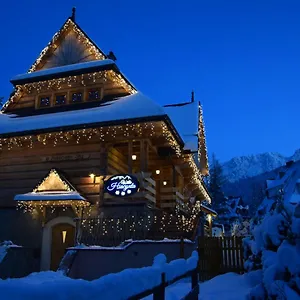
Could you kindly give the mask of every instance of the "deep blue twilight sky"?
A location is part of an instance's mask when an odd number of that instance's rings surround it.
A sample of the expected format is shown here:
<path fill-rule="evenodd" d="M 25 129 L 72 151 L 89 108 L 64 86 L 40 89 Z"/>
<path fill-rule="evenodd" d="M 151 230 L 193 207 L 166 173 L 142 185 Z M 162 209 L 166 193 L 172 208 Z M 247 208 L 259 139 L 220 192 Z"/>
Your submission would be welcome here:
<path fill-rule="evenodd" d="M 44 1 L 30 0 L 22 1 L 1 1 L 0 8 L 1 12 L 0 25 L 1 34 L 0 63 L 2 70 L 0 74 L 0 95 L 8 96 L 11 90 L 9 79 L 16 74 L 25 73 L 42 49 L 71 13 L 72 6 L 77 6 L 77 22 L 100 47 L 106 53 L 112 49 L 117 57 L 117 64 L 138 89 L 160 104 L 164 104 L 189 100 L 191 89 L 195 90 L 196 99 L 203 103 L 209 154 L 214 152 L 222 162 L 235 156 L 253 154 L 269 151 L 280 152 L 285 155 L 292 155 L 295 149 L 300 147 L 299 133 L 300 129 L 300 1 L 254 0 L 164 0 L 141 1 L 137 0 L 84 1 L 74 0 L 58 0 Z"/>

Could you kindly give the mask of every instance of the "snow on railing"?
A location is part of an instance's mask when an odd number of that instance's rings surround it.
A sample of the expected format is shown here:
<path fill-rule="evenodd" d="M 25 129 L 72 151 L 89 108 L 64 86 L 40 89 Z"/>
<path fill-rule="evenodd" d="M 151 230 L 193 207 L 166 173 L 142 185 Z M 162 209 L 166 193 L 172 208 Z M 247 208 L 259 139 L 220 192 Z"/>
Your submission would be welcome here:
<path fill-rule="evenodd" d="M 0 281 L 1 299 L 59 299 L 63 300 L 68 299 L 98 299 L 100 294 L 101 300 L 110 299 L 138 299 L 137 296 L 142 293 L 148 292 L 159 287 L 165 287 L 180 279 L 180 276 L 189 276 L 193 273 L 195 292 L 198 291 L 197 273 L 198 255 L 195 250 L 189 259 L 178 259 L 167 263 L 165 254 L 158 254 L 154 259 L 153 265 L 147 267 L 132 269 L 126 269 L 121 272 L 104 276 L 96 280 L 90 281 L 72 279 L 63 275 L 62 272 L 46 272 L 34 273 L 24 278 Z M 165 282 L 162 286 L 162 273 L 165 278 Z"/>

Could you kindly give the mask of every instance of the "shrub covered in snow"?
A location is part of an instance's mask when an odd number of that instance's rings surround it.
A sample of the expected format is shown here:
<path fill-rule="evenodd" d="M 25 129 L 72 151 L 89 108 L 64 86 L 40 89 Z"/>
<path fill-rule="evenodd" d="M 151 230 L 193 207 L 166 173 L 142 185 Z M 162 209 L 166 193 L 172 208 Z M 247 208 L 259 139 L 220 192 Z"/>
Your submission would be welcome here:
<path fill-rule="evenodd" d="M 278 201 L 274 210 L 270 212 L 261 220 L 259 224 L 254 227 L 251 237 L 244 239 L 245 269 L 249 271 L 258 269 L 262 269 L 262 282 L 250 291 L 249 295 L 249 299 L 300 299 L 300 219 L 294 217 L 291 212 L 286 209 L 281 201 Z"/>
<path fill-rule="evenodd" d="M 238 220 L 240 221 L 236 221 L 232 226 L 231 232 L 232 236 L 242 237 L 247 236 L 249 236 L 251 231 L 250 230 L 251 225 L 249 220 Z"/>

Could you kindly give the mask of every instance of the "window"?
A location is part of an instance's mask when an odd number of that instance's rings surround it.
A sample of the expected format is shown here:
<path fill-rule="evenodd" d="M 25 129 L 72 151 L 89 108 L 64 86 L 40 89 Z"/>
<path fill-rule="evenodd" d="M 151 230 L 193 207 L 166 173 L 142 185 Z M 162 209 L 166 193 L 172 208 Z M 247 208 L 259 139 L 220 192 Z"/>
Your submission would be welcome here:
<path fill-rule="evenodd" d="M 49 107 L 50 105 L 50 96 L 42 96 L 41 98 L 40 96 L 39 107 Z"/>
<path fill-rule="evenodd" d="M 66 104 L 66 95 L 64 94 L 62 95 L 56 95 L 55 101 L 55 105 L 62 105 Z"/>
<path fill-rule="evenodd" d="M 100 98 L 100 92 L 97 90 L 91 90 L 90 92 L 89 90 L 88 96 L 88 100 L 92 101 L 93 100 L 99 100 Z"/>
<path fill-rule="evenodd" d="M 76 93 L 72 93 L 72 103 L 78 103 L 82 102 L 82 92 L 74 92 Z"/>

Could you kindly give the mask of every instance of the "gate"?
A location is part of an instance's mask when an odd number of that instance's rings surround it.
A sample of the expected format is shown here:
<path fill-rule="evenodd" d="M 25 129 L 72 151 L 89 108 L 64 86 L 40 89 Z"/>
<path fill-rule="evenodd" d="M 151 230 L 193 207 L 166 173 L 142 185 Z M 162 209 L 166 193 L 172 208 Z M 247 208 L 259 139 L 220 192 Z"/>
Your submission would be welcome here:
<path fill-rule="evenodd" d="M 243 265 L 243 246 L 242 241 L 243 237 L 199 237 L 198 240 L 199 268 L 199 272 L 200 280 L 203 281 L 208 280 L 218 275 L 223 274 L 229 272 L 243 273 L 244 270 Z"/>

